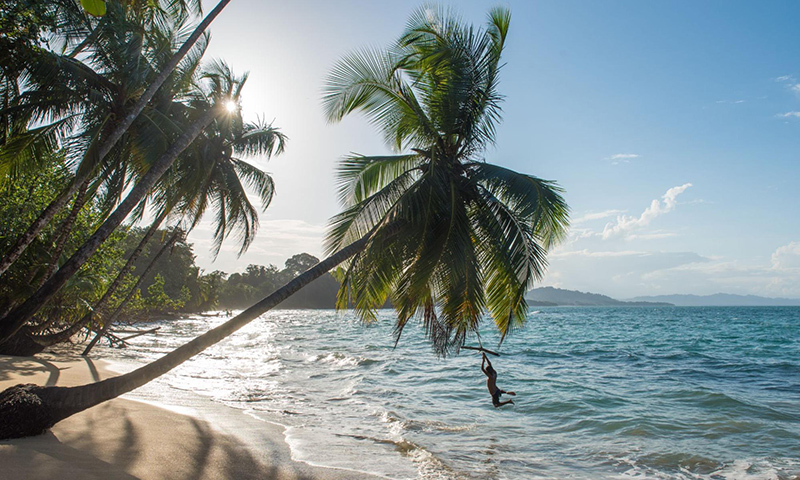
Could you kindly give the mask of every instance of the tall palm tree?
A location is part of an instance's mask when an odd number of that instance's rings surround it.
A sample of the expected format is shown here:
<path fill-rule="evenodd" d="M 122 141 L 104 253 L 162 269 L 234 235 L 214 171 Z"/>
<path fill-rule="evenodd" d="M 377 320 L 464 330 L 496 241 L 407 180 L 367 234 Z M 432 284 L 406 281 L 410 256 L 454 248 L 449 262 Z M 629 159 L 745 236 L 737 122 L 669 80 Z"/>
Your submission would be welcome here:
<path fill-rule="evenodd" d="M 187 230 L 191 231 L 211 208 L 213 212 L 215 229 L 212 250 L 216 257 L 224 240 L 232 233 L 238 237 L 240 247 L 239 256 L 246 251 L 254 239 L 258 228 L 258 212 L 248 198 L 245 185 L 254 190 L 259 198 L 262 210 L 266 210 L 271 202 L 274 192 L 274 182 L 269 174 L 246 161 L 242 157 L 270 157 L 284 152 L 287 137 L 275 127 L 260 120 L 256 122 L 245 122 L 237 105 L 229 115 L 219 118 L 203 131 L 200 136 L 184 153 L 165 177 L 165 183 L 159 190 L 161 196 L 156 200 L 163 203 L 168 201 L 164 196 L 179 194 L 179 200 L 175 201 L 177 212 L 187 219 Z M 211 81 L 212 85 L 234 82 L 243 84 L 248 76 L 236 78 L 224 62 L 213 62 L 204 68 L 201 78 Z M 196 108 L 213 103 L 212 93 L 216 88 L 209 91 L 198 89 L 193 103 Z"/>
<path fill-rule="evenodd" d="M 96 42 L 84 53 L 82 62 L 47 51 L 40 53 L 51 63 L 72 65 L 67 71 L 78 72 L 71 76 L 67 73 L 67 87 L 106 83 L 114 87 L 96 92 L 90 106 L 86 107 L 85 89 L 76 88 L 77 99 L 69 100 L 74 94 L 68 87 L 66 97 L 59 89 L 64 88 L 60 82 L 52 82 L 45 73 L 37 72 L 39 86 L 25 93 L 31 98 L 17 107 L 33 112 L 46 107 L 33 100 L 43 92 L 53 91 L 53 97 L 74 105 L 83 118 L 72 136 L 78 144 L 83 138 L 94 138 L 109 120 L 124 113 L 125 98 L 135 98 L 138 89 L 147 87 L 146 79 L 152 76 L 153 67 L 169 61 L 174 43 L 182 40 L 183 21 L 167 19 L 160 22 L 158 28 L 149 28 L 137 18 L 138 12 L 132 8 L 121 11 L 116 2 L 102 25 L 98 25 L 93 32 Z M 49 279 L 61 262 L 60 258 L 68 240 L 73 249 L 79 247 L 84 240 L 72 239 L 70 234 L 83 200 L 89 200 L 98 192 L 91 205 L 102 204 L 103 215 L 96 218 L 98 226 L 118 202 L 123 191 L 146 172 L 149 166 L 180 133 L 179 128 L 199 106 L 186 105 L 186 93 L 196 89 L 197 70 L 208 40 L 204 37 L 181 62 L 170 77 L 169 86 L 162 89 L 128 132 L 127 136 L 106 159 L 107 166 L 99 172 L 84 195 L 78 194 L 70 213 L 56 231 L 54 247 L 50 249 L 49 262 L 45 257 L 28 269 L 30 280 L 21 284 L 20 295 L 15 295 L 16 302 L 4 308 L 0 317 L 4 317 Z M 67 315 L 42 323 L 37 315 L 35 329 L 25 328 L 25 335 L 35 341 L 23 343 L 33 348 L 58 340 L 75 328 L 78 317 Z M 48 328 L 47 337 L 43 337 L 42 325 Z M 0 348 L 5 352 L 7 346 L 0 342 Z M 92 124 L 99 118 L 100 126 Z M 59 103 L 52 100 L 54 108 Z"/>
<path fill-rule="evenodd" d="M 362 318 L 371 320 L 379 303 L 390 295 L 398 312 L 397 335 L 415 312 L 420 315 L 437 352 L 444 354 L 460 345 L 469 333 L 476 332 L 482 314 L 487 308 L 504 336 L 525 318 L 524 288 L 545 270 L 545 250 L 565 234 L 568 210 L 555 184 L 482 162 L 479 155 L 493 139 L 500 98 L 496 91 L 497 75 L 510 17 L 505 9 L 492 10 L 487 30 L 475 30 L 444 12 L 419 11 L 412 17 L 405 35 L 389 52 L 360 52 L 344 59 L 332 72 L 325 104 L 331 121 L 360 110 L 371 116 L 395 146 L 408 147 L 412 153 L 391 157 L 353 157 L 344 161 L 340 169 L 340 191 L 346 210 L 333 219 L 327 246 L 339 250 L 244 312 L 157 360 L 130 373 L 92 384 L 72 388 L 17 386 L 0 394 L 0 416 L 8 420 L 0 431 L 0 438 L 36 434 L 70 415 L 131 390 L 168 371 L 232 333 L 340 263 L 347 261 L 340 299 L 351 299 Z"/>
<path fill-rule="evenodd" d="M 235 156 L 271 156 L 284 150 L 286 138 L 279 130 L 262 122 L 252 123 L 243 121 L 240 110 L 236 110 L 229 115 L 219 118 L 205 129 L 161 179 L 151 195 L 156 212 L 155 218 L 141 240 L 100 299 L 88 313 L 63 326 L 61 331 L 42 335 L 26 331 L 18 332 L 30 337 L 30 341 L 17 340 L 14 344 L 24 346 L 27 350 L 17 349 L 14 354 L 33 354 L 52 344 L 66 340 L 93 320 L 102 322 L 104 330 L 95 337 L 95 341 L 105 332 L 123 308 L 116 306 L 112 317 L 107 316 L 111 307 L 109 302 L 133 268 L 134 263 L 162 222 L 169 214 L 178 223 L 185 223 L 190 232 L 211 208 L 214 212 L 215 232 L 212 250 L 216 254 L 227 236 L 235 232 L 240 244 L 240 255 L 248 248 L 255 236 L 258 224 L 258 210 L 250 203 L 244 183 L 254 189 L 259 197 L 262 209 L 266 210 L 273 196 L 274 184 L 269 174 Z M 213 105 L 215 92 L 225 84 L 245 84 L 246 76 L 236 77 L 227 65 L 221 62 L 213 62 L 199 74 L 187 73 L 200 79 L 193 97 L 192 106 L 197 109 L 210 109 Z M 211 87 L 203 88 L 202 80 L 211 80 Z M 141 217 L 145 208 L 139 208 L 137 214 Z"/>
<path fill-rule="evenodd" d="M 511 15 L 502 7 L 490 11 L 487 30 L 473 30 L 450 12 L 423 8 L 412 14 L 406 32 L 390 51 L 363 50 L 349 55 L 332 70 L 324 102 L 329 121 L 337 121 L 356 110 L 362 112 L 381 130 L 388 145 L 397 151 L 411 152 L 392 156 L 352 156 L 345 159 L 339 170 L 339 195 L 346 209 L 333 219 L 326 245 L 330 252 L 369 234 L 382 240 L 368 245 L 346 265 L 338 300 L 340 308 L 352 302 L 363 321 L 375 321 L 375 310 L 390 298 L 397 311 L 396 341 L 411 318 L 420 317 L 435 350 L 441 356 L 461 347 L 469 333 L 476 333 L 484 312 L 489 311 L 502 338 L 525 321 L 527 310 L 524 294 L 546 271 L 546 251 L 566 232 L 568 210 L 555 183 L 484 162 L 485 149 L 494 143 L 502 96 L 496 90 L 501 59 Z M 387 232 L 399 224 L 403 233 L 392 236 Z"/>
<path fill-rule="evenodd" d="M 114 117 L 121 119 L 114 125 L 109 125 L 104 135 L 93 137 L 93 141 L 83 150 L 85 153 L 73 179 L 64 191 L 50 203 L 0 260 L 0 276 L 4 273 L 19 257 L 38 234 L 55 216 L 74 194 L 85 188 L 86 183 L 90 181 L 95 171 L 128 131 L 184 57 L 189 53 L 211 23 L 231 0 L 220 0 L 216 7 L 203 19 L 185 40 L 180 48 L 160 68 L 145 90 L 126 111 Z M 198 2 L 171 1 L 167 3 L 172 6 L 185 7 L 193 3 L 199 6 Z M 132 8 L 141 7 L 140 3 L 152 7 L 154 2 L 131 2 Z M 47 129 L 43 133 L 48 134 L 45 140 L 53 143 L 51 137 L 55 129 Z M 105 15 L 100 21 L 105 22 L 109 15 Z M 61 119 L 55 126 L 60 127 Z M 67 4 L 76 2 L 64 2 Z"/>
<path fill-rule="evenodd" d="M 135 206 L 140 203 L 183 151 L 199 136 L 202 131 L 218 117 L 228 115 L 229 111 L 226 107 L 231 102 L 238 102 L 243 83 L 232 83 L 216 77 L 210 79 L 211 95 L 216 103 L 205 109 L 188 109 L 189 122 L 183 132 L 155 162 L 151 164 L 147 170 L 130 190 L 125 198 L 94 233 L 61 267 L 57 272 L 20 305 L 12 310 L 0 319 L 0 343 L 9 339 L 44 306 L 46 302 L 52 298 L 122 223 Z"/>
<path fill-rule="evenodd" d="M 235 156 L 263 156 L 268 158 L 285 150 L 286 137 L 278 129 L 262 122 L 244 122 L 240 110 L 236 109 L 231 115 L 218 119 L 205 129 L 162 178 L 152 198 L 160 212 L 115 280 L 93 311 L 81 320 L 82 325 L 88 324 L 92 317 L 102 318 L 108 310 L 108 302 L 125 275 L 132 269 L 132 265 L 164 218 L 171 213 L 189 225 L 186 233 L 196 227 L 210 206 L 214 211 L 215 234 L 212 250 L 215 256 L 232 231 L 237 233 L 240 246 L 239 254 L 244 253 L 255 238 L 258 225 L 258 211 L 250 202 L 243 182 L 255 190 L 260 200 L 262 210 L 266 210 L 273 198 L 274 184 L 269 174 Z M 205 78 L 215 78 L 217 82 L 245 82 L 246 76 L 236 79 L 228 66 L 221 62 L 213 62 L 201 76 Z M 103 327 L 81 355 L 87 354 L 120 314 L 146 274 L 142 273 L 126 299 L 116 307 L 113 315 L 103 320 Z M 200 89 L 196 101 L 209 108 L 214 99 L 208 96 L 211 92 Z"/>

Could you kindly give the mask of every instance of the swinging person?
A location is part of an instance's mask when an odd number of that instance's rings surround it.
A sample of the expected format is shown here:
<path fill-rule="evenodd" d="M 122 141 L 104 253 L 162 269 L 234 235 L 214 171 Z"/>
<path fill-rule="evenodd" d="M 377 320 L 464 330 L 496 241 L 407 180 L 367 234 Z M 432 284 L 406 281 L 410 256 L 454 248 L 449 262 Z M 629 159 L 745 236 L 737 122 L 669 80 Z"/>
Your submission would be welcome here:
<path fill-rule="evenodd" d="M 491 363 L 484 352 L 481 368 L 483 372 L 487 377 L 487 386 L 492 398 L 492 402 L 495 408 L 508 404 L 514 404 L 513 400 L 508 400 L 501 402 L 500 398 L 503 393 L 512 396 L 516 396 L 515 392 L 507 392 L 499 389 L 496 385 L 497 373 L 493 368 Z"/>

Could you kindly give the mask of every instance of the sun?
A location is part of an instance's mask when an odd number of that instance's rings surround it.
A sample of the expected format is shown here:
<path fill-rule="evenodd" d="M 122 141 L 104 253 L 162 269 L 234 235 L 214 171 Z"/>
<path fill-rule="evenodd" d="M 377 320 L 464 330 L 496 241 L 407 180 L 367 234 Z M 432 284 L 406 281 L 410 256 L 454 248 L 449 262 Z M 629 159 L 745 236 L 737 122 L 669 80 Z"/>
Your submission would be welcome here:
<path fill-rule="evenodd" d="M 230 113 L 234 113 L 238 108 L 238 106 L 236 102 L 232 100 L 227 100 L 224 104 L 225 109 Z"/>

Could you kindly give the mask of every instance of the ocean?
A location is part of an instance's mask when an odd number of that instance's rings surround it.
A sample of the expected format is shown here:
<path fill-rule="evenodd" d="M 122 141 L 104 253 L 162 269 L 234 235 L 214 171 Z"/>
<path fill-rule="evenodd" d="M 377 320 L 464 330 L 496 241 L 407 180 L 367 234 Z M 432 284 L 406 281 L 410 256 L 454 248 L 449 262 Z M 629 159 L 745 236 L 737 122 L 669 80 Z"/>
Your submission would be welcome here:
<path fill-rule="evenodd" d="M 526 327 L 513 332 L 500 347 L 488 321 L 482 335 L 483 345 L 502 354 L 492 358 L 500 389 L 516 391 L 515 404 L 494 409 L 480 368 L 481 354 L 463 349 L 459 356 L 439 360 L 424 339 L 422 328 L 410 324 L 396 349 L 392 337 L 392 311 L 381 311 L 377 325 L 363 326 L 350 313 L 321 310 L 275 310 L 175 370 L 126 397 L 179 406 L 196 394 L 222 407 L 241 410 L 243 422 L 272 422 L 284 425 L 293 458 L 316 465 L 350 469 L 396 479 L 682 479 L 769 480 L 800 479 L 800 307 L 732 307 L 541 307 L 532 310 Z M 228 318 L 222 314 L 159 322 L 159 333 L 136 338 L 127 349 L 102 348 L 94 353 L 131 367 L 156 358 Z"/>

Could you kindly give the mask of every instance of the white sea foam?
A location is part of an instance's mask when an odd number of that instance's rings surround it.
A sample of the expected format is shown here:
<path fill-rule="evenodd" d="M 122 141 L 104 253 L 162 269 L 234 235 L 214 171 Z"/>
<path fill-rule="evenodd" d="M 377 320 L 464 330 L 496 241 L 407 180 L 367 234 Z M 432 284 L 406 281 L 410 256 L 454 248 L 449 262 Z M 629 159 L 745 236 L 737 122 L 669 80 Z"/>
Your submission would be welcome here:
<path fill-rule="evenodd" d="M 141 391 L 154 402 L 191 391 L 287 427 L 287 441 L 296 459 L 316 465 L 376 473 L 391 478 L 451 479 L 460 477 L 510 479 L 800 480 L 800 429 L 795 412 L 800 411 L 800 342 L 800 309 L 752 310 L 737 313 L 730 309 L 586 308 L 548 308 L 529 318 L 527 329 L 514 332 L 500 347 L 502 357 L 492 358 L 500 388 L 517 391 L 516 404 L 494 409 L 488 396 L 478 356 L 466 355 L 440 360 L 433 355 L 421 332 L 408 327 L 397 349 L 393 348 L 390 312 L 380 312 L 382 322 L 371 329 L 327 311 L 282 311 L 266 315 Z M 221 317 L 199 317 L 164 323 L 158 334 L 139 337 L 128 350 L 101 348 L 104 354 L 140 364 L 153 359 L 225 320 Z M 488 331 L 482 333 L 484 345 L 494 340 Z"/>

